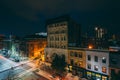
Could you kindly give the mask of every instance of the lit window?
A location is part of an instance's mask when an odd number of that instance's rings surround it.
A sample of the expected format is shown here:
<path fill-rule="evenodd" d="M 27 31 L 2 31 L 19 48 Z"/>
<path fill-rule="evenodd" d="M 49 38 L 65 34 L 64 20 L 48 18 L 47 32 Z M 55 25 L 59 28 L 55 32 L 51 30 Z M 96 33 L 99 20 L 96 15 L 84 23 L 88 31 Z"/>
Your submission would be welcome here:
<path fill-rule="evenodd" d="M 106 57 L 103 57 L 102 59 L 102 63 L 106 63 Z"/>
<path fill-rule="evenodd" d="M 96 74 L 96 80 L 101 80 L 101 75 L 100 74 Z"/>
<path fill-rule="evenodd" d="M 90 73 L 92 72 L 87 72 L 87 77 L 90 78 L 92 74 Z"/>
<path fill-rule="evenodd" d="M 106 73 L 106 67 L 102 67 L 102 72 L 105 73 Z"/>
<path fill-rule="evenodd" d="M 94 67 L 94 70 L 98 71 L 98 66 L 96 64 Z"/>
<path fill-rule="evenodd" d="M 80 61 L 78 66 L 82 67 L 83 63 L 84 62 Z"/>
<path fill-rule="evenodd" d="M 102 80 L 108 80 L 106 76 L 102 76 Z"/>

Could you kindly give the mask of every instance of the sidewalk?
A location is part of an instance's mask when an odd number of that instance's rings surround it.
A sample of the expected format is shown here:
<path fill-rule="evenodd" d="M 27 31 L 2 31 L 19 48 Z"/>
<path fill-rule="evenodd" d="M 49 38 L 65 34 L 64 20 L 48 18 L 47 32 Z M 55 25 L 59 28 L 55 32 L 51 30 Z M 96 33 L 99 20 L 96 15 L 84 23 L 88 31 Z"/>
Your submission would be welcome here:
<path fill-rule="evenodd" d="M 23 76 L 28 73 L 32 71 L 35 71 L 37 69 L 35 64 L 31 63 L 33 61 L 31 60 L 27 61 L 25 61 L 19 62 L 19 65 L 26 64 L 27 62 L 27 66 L 28 64 L 31 68 L 32 66 L 32 68 L 28 70 L 23 72 L 16 76 L 17 77 L 21 78 Z"/>
<path fill-rule="evenodd" d="M 40 75 L 48 79 L 49 80 L 60 80 L 60 79 L 56 77 L 57 78 L 53 78 L 52 75 L 47 72 L 44 71 L 40 69 L 38 72 L 35 73 L 38 75 Z M 72 74 L 68 73 L 68 74 L 65 78 L 64 80 L 83 80 L 81 79 L 77 76 L 73 76 Z"/>
<path fill-rule="evenodd" d="M 38 75 L 40 75 L 48 79 L 49 80 L 53 80 L 52 76 L 50 76 L 52 75 L 40 69 L 39 70 L 38 72 L 34 72 Z"/>
<path fill-rule="evenodd" d="M 28 71 L 21 73 L 23 74 L 18 75 L 18 77 L 22 77 L 23 76 L 29 72 L 33 71 L 35 74 L 42 76 L 49 80 L 54 80 L 51 78 L 51 74 L 48 73 L 38 68 L 37 67 L 34 63 L 35 62 L 30 62 L 33 60 L 26 62 L 22 62 L 19 64 L 23 64 L 28 63 L 26 64 L 32 67 L 30 70 L 26 70 Z"/>
<path fill-rule="evenodd" d="M 17 62 L 19 65 L 31 62 L 33 60 L 27 60 L 23 61 Z"/>
<path fill-rule="evenodd" d="M 18 76 L 21 77 L 25 74 L 26 74 L 31 71 L 32 71 L 36 74 L 44 77 L 49 80 L 61 80 L 57 78 L 55 78 L 53 77 L 51 73 L 50 75 L 49 71 L 48 73 L 47 70 L 41 69 L 36 66 L 32 61 L 31 63 L 32 59 L 31 61 L 20 62 L 19 64 L 23 64 L 27 63 L 28 65 L 32 67 L 31 69 L 27 71 L 20 75 Z M 71 75 L 73 74 L 68 74 L 65 78 L 64 80 L 78 80 L 80 79 L 76 76 Z"/>
<path fill-rule="evenodd" d="M 33 62 L 31 62 L 32 60 L 27 62 L 22 62 L 22 63 L 26 63 L 33 68 L 30 71 L 33 71 L 35 74 L 45 77 L 46 79 L 48 79 L 48 80 L 60 80 L 61 79 L 55 78 L 52 76 L 52 74 L 50 74 L 49 72 L 47 72 L 47 70 L 41 69 L 37 67 Z M 78 76 L 75 76 L 70 73 L 67 74 L 64 80 L 87 80 L 87 79 L 81 79 Z M 41 67 L 42 65 L 50 66 L 50 64 L 45 62 L 41 62 L 41 64 L 42 64 Z M 43 64 L 42 63 L 43 63 Z M 49 71 L 49 70 L 48 70 Z M 26 72 L 27 73 L 27 72 Z"/>
<path fill-rule="evenodd" d="M 35 65 L 37 64 L 34 64 L 34 60 L 33 62 L 27 64 L 30 66 L 34 68 L 33 72 L 38 75 L 42 76 L 49 80 L 54 80 L 51 74 L 45 71 L 46 70 L 39 69 L 41 68 Z M 41 62 L 42 65 L 40 66 L 44 65 L 45 62 L 43 62 L 41 60 Z M 48 65 L 48 64 L 47 63 L 47 65 Z"/>

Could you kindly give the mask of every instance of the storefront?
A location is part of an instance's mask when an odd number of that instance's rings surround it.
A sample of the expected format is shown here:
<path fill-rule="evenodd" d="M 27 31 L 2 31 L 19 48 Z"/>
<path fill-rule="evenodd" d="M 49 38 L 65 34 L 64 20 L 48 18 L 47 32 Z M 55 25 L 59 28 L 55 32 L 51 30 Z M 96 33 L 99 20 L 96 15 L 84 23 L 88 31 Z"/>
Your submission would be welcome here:
<path fill-rule="evenodd" d="M 87 71 L 83 68 L 77 67 L 78 66 L 73 66 L 72 71 L 72 73 L 79 76 L 80 77 L 85 77 L 85 72 Z"/>
<path fill-rule="evenodd" d="M 102 74 L 90 71 L 86 71 L 86 76 L 88 79 L 97 80 L 109 80 L 107 75 Z"/>

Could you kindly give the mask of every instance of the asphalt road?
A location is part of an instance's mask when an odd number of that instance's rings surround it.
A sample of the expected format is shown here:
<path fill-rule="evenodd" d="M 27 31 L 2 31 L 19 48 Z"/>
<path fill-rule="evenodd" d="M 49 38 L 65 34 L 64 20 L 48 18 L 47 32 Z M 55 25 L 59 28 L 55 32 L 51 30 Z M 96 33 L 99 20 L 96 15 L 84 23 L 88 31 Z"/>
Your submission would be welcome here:
<path fill-rule="evenodd" d="M 16 68 L 12 68 L 2 71 L 0 74 L 0 80 L 4 79 L 2 80 L 6 79 L 5 80 L 7 79 L 16 78 L 17 76 L 18 75 L 25 71 L 30 69 L 31 67 L 25 64 L 26 65 L 15 67 Z"/>

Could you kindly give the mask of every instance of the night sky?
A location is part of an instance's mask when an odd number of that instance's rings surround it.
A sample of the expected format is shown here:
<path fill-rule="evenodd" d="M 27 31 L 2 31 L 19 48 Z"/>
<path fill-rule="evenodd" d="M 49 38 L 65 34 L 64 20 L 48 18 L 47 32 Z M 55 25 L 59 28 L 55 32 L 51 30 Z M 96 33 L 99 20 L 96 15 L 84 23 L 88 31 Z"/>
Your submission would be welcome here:
<path fill-rule="evenodd" d="M 66 14 L 67 14 L 71 15 L 74 20 L 81 24 L 82 28 L 82 32 L 87 31 L 88 29 L 93 27 L 97 25 L 100 25 L 106 28 L 111 32 L 113 33 L 120 34 L 120 0 L 0 0 L 0 34 L 6 34 L 4 35 L 12 34 L 16 35 L 21 36 L 34 33 L 37 32 L 41 32 L 45 31 L 45 20 L 51 18 L 52 18 Z"/>

